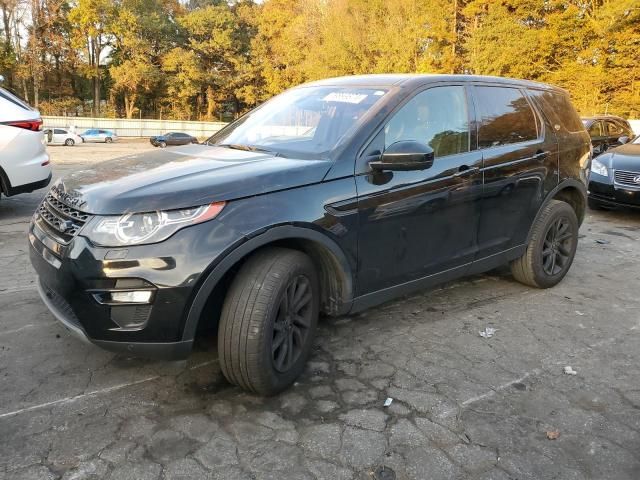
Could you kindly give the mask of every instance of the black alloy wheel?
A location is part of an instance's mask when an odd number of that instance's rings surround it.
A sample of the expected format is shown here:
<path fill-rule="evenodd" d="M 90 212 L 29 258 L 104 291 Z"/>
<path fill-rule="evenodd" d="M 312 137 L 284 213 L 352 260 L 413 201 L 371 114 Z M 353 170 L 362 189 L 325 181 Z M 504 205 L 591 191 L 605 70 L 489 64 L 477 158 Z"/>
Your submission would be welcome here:
<path fill-rule="evenodd" d="M 516 280 L 524 284 L 539 288 L 548 288 L 552 287 L 561 281 L 567 273 L 573 261 L 577 249 L 579 224 L 576 212 L 572 206 L 561 200 L 553 199 L 542 207 L 532 227 L 529 240 L 524 253 L 510 264 L 512 273 Z"/>
<path fill-rule="evenodd" d="M 289 370 L 294 363 L 300 358 L 311 326 L 312 304 L 312 297 L 309 279 L 301 274 L 291 280 L 282 295 L 277 315 L 273 325 L 272 352 L 273 365 L 276 370 L 283 373 Z"/>
<path fill-rule="evenodd" d="M 228 381 L 248 391 L 264 395 L 273 395 L 290 386 L 304 370 L 306 361 L 312 350 L 320 305 L 320 290 L 318 273 L 312 260 L 303 252 L 279 247 L 266 247 L 251 255 L 243 264 L 235 276 L 225 298 L 218 326 L 218 353 L 222 372 Z"/>
<path fill-rule="evenodd" d="M 544 240 L 542 252 L 543 264 L 543 268 L 545 273 L 550 276 L 556 275 L 562 271 L 570 260 L 571 256 L 572 239 L 574 234 L 572 230 L 572 225 L 568 218 L 563 217 L 559 217 L 552 223 L 548 229 Z"/>

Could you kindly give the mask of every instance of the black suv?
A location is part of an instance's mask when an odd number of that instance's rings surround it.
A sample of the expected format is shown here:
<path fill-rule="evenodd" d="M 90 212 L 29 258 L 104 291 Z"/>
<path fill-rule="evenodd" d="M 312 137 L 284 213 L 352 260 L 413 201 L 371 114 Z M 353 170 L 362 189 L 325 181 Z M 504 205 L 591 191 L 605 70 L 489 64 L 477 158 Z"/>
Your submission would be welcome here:
<path fill-rule="evenodd" d="M 340 315 L 357 312 L 407 293 L 510 262 L 515 279 L 540 289 L 555 285 L 567 274 L 576 250 L 579 226 L 584 215 L 590 158 L 590 140 L 565 91 L 543 84 L 489 77 L 434 75 L 373 75 L 328 79 L 289 90 L 235 121 L 204 143 L 127 157 L 74 173 L 55 183 L 33 217 L 29 232 L 30 250 L 42 298 L 54 315 L 74 333 L 104 348 L 136 355 L 174 359 L 187 357 L 200 327 L 217 327 L 220 365 L 228 381 L 259 394 L 273 394 L 287 387 L 300 374 L 311 349 L 319 314 Z"/>

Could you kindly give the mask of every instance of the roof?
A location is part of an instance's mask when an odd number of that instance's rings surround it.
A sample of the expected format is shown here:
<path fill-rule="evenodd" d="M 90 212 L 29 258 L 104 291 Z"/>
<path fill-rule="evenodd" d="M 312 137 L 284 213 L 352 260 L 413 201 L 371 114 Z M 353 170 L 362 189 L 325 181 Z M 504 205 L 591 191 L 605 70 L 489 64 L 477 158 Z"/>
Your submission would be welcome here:
<path fill-rule="evenodd" d="M 434 82 L 452 81 L 485 82 L 499 83 L 529 87 L 549 89 L 551 88 L 561 90 L 560 88 L 547 84 L 526 80 L 492 76 L 447 74 L 368 74 L 366 75 L 355 75 L 329 78 L 316 81 L 305 84 L 307 86 L 354 86 L 387 87 L 404 85 L 413 86 Z"/>

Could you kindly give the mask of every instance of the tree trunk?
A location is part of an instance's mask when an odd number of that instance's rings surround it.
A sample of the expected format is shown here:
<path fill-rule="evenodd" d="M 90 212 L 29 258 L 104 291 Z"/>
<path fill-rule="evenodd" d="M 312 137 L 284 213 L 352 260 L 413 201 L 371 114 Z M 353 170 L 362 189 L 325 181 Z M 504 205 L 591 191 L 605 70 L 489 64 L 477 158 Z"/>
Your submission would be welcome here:
<path fill-rule="evenodd" d="M 132 119 L 135 111 L 135 105 L 137 98 L 137 94 L 134 93 L 130 95 L 125 93 L 124 97 L 125 105 L 125 114 L 127 119 Z"/>
<path fill-rule="evenodd" d="M 212 86 L 208 86 L 206 92 L 207 107 L 206 120 L 212 120 L 215 111 L 216 103 L 214 99 L 214 94 Z"/>
<path fill-rule="evenodd" d="M 8 59 L 12 46 L 12 38 L 11 19 L 8 8 L 8 5 L 3 5 L 3 25 L 5 36 L 5 50 Z M 8 69 L 8 73 L 6 81 L 9 88 L 13 88 L 13 71 Z"/>

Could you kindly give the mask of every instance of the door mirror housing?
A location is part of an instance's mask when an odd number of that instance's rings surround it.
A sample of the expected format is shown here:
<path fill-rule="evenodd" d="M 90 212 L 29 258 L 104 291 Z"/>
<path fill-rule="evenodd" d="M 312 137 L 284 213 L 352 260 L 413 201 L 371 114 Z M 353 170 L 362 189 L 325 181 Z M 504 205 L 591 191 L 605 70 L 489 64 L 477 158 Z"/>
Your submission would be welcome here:
<path fill-rule="evenodd" d="M 433 149 L 429 146 L 421 142 L 415 141 L 399 141 L 390 145 L 383 153 L 378 161 L 369 162 L 370 167 L 376 171 L 401 171 L 424 170 L 430 168 L 433 164 L 435 155 Z"/>
<path fill-rule="evenodd" d="M 630 140 L 630 138 L 629 137 L 625 135 L 618 138 L 618 143 L 621 145 L 623 145 L 629 142 Z"/>

